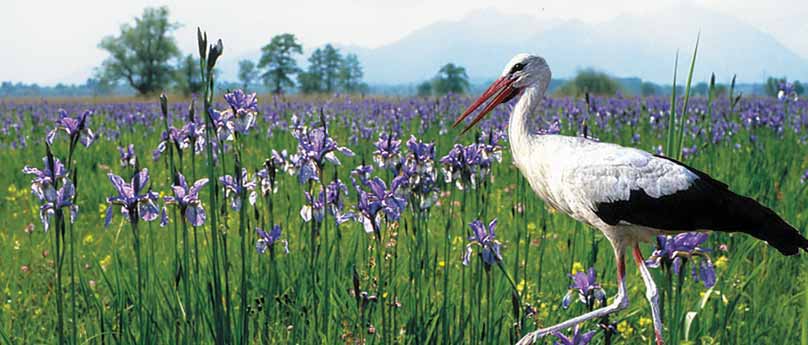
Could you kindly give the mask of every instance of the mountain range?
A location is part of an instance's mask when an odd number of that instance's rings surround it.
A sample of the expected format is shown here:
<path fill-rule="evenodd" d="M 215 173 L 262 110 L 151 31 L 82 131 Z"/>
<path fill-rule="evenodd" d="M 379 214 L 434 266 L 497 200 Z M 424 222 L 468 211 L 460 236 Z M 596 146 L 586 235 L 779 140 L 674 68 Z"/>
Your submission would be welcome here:
<path fill-rule="evenodd" d="M 431 78 L 442 65 L 450 61 L 465 67 L 472 82 L 482 82 L 496 77 L 510 57 L 521 52 L 535 53 L 546 58 L 556 78 L 571 78 L 578 70 L 591 67 L 619 77 L 637 77 L 657 83 L 669 84 L 672 80 L 674 61 L 678 50 L 679 80 L 685 78 L 697 37 L 699 41 L 694 80 L 706 80 L 712 72 L 724 83 L 736 75 L 739 81 L 759 82 L 770 76 L 786 76 L 791 79 L 808 80 L 808 60 L 791 51 L 769 34 L 741 20 L 696 6 L 682 4 L 665 10 L 641 15 L 626 14 L 598 23 L 586 23 L 576 20 L 540 19 L 532 16 L 507 14 L 493 9 L 476 10 L 455 21 L 440 21 L 416 30 L 393 42 L 376 48 L 366 48 L 348 45 L 336 45 L 343 51 L 357 54 L 364 68 L 364 79 L 371 84 L 402 84 L 415 83 Z M 223 60 L 221 66 L 224 79 L 235 80 L 238 60 L 246 58 L 257 60 L 257 51 Z M 306 66 L 305 57 L 300 57 L 301 66 Z"/>

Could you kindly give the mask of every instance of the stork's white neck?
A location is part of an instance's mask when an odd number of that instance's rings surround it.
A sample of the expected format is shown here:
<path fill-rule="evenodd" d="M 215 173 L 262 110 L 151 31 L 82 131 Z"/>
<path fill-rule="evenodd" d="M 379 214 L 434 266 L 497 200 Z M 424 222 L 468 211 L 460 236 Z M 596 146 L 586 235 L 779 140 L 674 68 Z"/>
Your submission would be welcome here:
<path fill-rule="evenodd" d="M 546 87 L 538 83 L 525 88 L 521 95 L 510 116 L 508 132 L 510 145 L 514 161 L 519 166 L 531 153 L 531 143 L 540 136 L 531 134 L 529 130 L 529 120 L 531 115 L 541 102 L 545 91 Z"/>

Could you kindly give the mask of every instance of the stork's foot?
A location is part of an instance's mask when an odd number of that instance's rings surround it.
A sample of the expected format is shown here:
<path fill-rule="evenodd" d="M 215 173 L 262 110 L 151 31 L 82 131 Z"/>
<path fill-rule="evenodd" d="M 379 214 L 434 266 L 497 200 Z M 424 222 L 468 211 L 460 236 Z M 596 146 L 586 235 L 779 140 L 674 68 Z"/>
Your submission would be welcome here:
<path fill-rule="evenodd" d="M 548 330 L 539 329 L 539 330 L 529 333 L 522 338 L 516 345 L 530 345 L 537 341 L 537 340 L 542 338 L 550 333 L 550 331 Z"/>

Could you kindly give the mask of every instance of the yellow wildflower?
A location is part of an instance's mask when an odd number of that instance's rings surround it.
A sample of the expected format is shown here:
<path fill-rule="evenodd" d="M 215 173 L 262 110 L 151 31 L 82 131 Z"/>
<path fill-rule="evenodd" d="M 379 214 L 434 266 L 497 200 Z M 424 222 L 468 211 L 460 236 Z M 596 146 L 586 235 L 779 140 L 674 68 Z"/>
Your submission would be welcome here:
<path fill-rule="evenodd" d="M 438 265 L 440 268 L 444 268 L 445 266 L 445 262 L 444 260 L 440 260 L 438 264 Z"/>
<path fill-rule="evenodd" d="M 652 320 L 650 318 L 642 317 L 638 320 L 639 327 L 644 328 L 652 324 Z"/>
<path fill-rule="evenodd" d="M 632 326 L 628 323 L 629 322 L 625 320 L 619 323 L 618 323 L 617 327 L 618 333 L 622 334 L 625 337 L 629 337 L 633 334 L 634 330 Z"/>
<path fill-rule="evenodd" d="M 719 269 L 723 269 L 727 267 L 728 263 L 728 258 L 725 256 L 723 255 L 719 257 L 718 258 L 714 263 L 714 266 Z"/>
<path fill-rule="evenodd" d="M 87 234 L 83 239 L 83 244 L 86 245 L 91 245 L 94 241 L 94 236 L 91 234 Z"/>
<path fill-rule="evenodd" d="M 99 263 L 102 268 L 102 269 L 106 270 L 106 267 L 110 264 L 112 259 L 110 255 L 108 255 L 104 257 Z"/>
<path fill-rule="evenodd" d="M 584 266 L 579 262 L 574 262 L 573 266 L 572 267 L 572 275 L 574 275 L 579 272 L 585 272 Z"/>
<path fill-rule="evenodd" d="M 525 280 L 521 280 L 516 286 L 517 291 L 520 293 L 524 290 L 525 284 Z"/>

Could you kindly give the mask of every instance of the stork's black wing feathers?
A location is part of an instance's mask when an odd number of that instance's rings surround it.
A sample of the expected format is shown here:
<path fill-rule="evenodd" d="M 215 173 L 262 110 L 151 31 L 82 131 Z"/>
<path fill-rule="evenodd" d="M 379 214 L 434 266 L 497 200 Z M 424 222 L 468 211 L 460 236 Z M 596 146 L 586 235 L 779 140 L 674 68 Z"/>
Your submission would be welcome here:
<path fill-rule="evenodd" d="M 650 196 L 641 189 L 631 190 L 629 199 L 595 204 L 595 213 L 607 224 L 616 225 L 622 222 L 663 230 L 678 231 L 711 230 L 729 232 L 743 232 L 765 241 L 786 255 L 796 255 L 801 247 L 808 252 L 808 240 L 773 211 L 750 198 L 739 195 L 729 190 L 727 185 L 712 178 L 703 172 L 670 158 L 657 156 L 684 167 L 698 176 L 687 189 L 655 198 Z"/>

